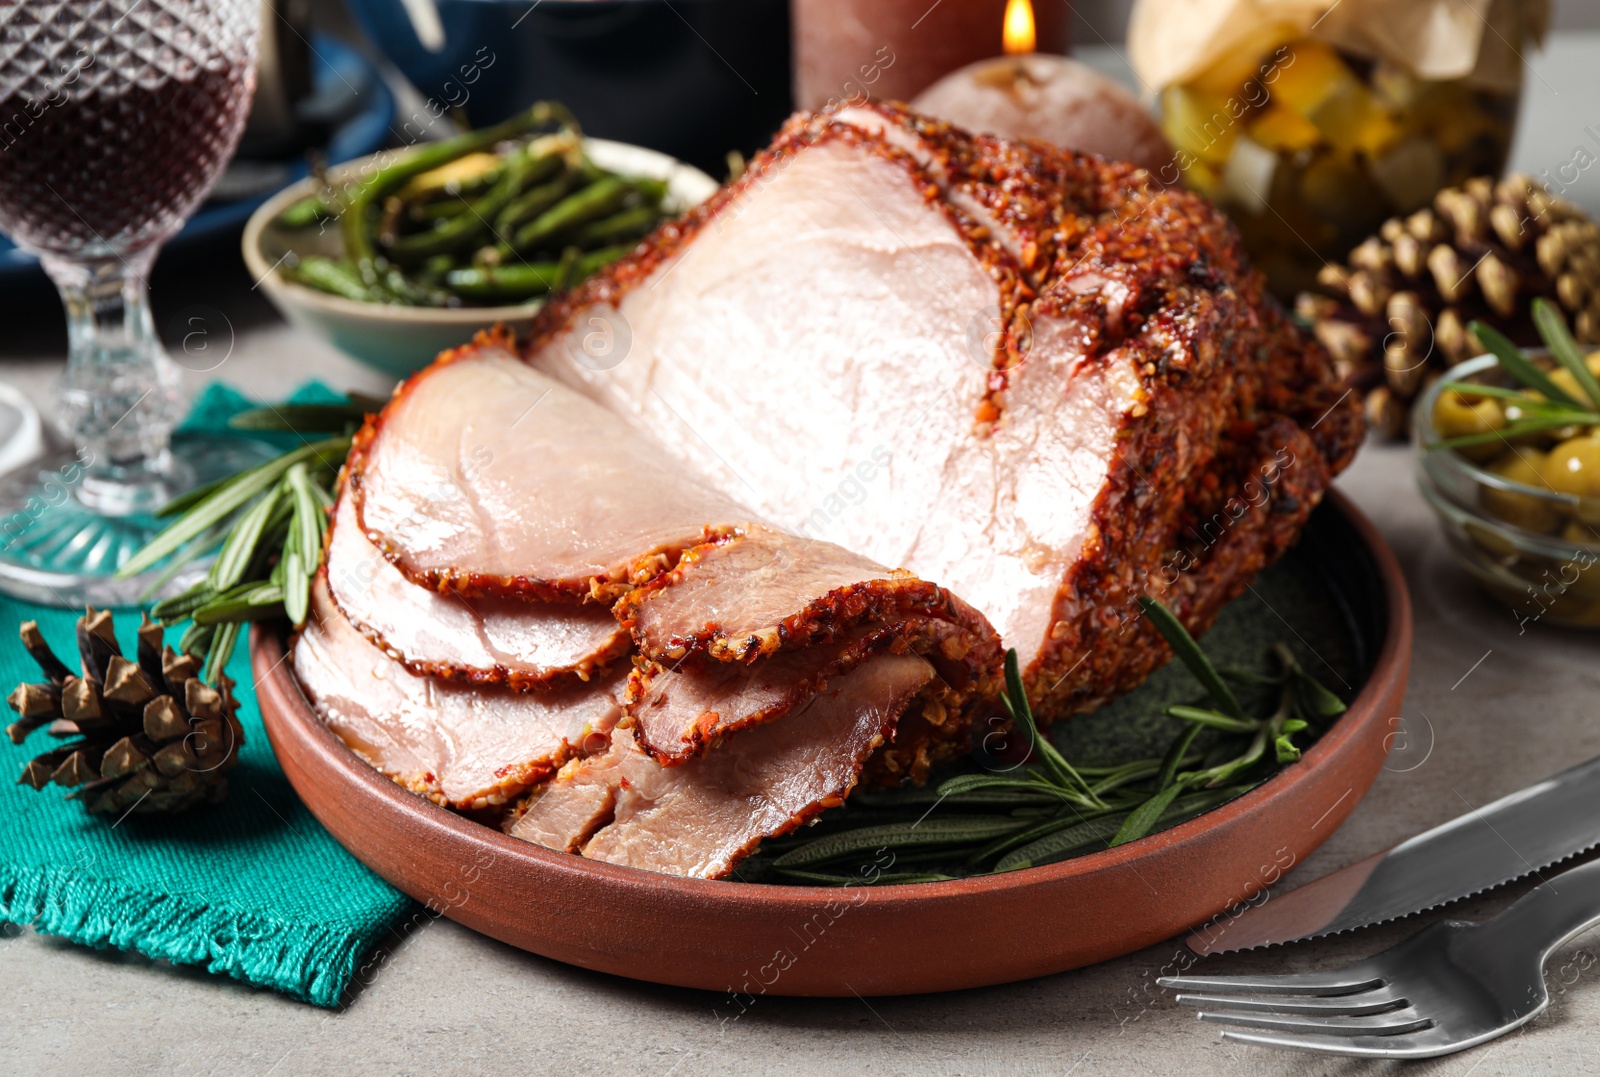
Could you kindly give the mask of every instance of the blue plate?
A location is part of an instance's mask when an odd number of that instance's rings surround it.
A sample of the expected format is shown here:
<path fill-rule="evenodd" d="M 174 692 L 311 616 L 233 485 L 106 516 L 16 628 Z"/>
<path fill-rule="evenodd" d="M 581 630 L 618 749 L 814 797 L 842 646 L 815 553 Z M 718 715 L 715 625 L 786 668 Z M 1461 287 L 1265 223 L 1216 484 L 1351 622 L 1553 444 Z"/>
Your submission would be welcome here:
<path fill-rule="evenodd" d="M 395 114 L 395 97 L 371 63 L 350 45 L 320 33 L 312 36 L 313 91 L 312 106 L 320 114 L 345 117 L 337 122 L 327 143 L 320 149 L 329 163 L 338 163 L 375 152 L 390 140 Z M 276 191 L 309 175 L 309 167 L 303 154 L 294 159 L 259 163 L 281 169 L 283 180 L 271 189 L 236 200 L 206 202 L 164 249 L 170 250 L 192 243 L 207 240 L 241 228 L 252 213 Z M 44 281 L 35 256 L 18 249 L 8 238 L 0 234 L 0 287 Z"/>

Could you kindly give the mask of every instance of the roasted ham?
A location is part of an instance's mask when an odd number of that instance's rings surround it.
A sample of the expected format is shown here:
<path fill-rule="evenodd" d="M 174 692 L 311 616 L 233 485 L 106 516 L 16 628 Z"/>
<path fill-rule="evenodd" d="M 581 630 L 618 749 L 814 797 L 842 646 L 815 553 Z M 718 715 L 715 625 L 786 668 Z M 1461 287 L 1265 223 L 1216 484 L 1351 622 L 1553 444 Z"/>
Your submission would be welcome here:
<path fill-rule="evenodd" d="M 1295 330 L 1246 263 L 1234 228 L 1199 196 L 1155 189 L 1140 169 L 1055 149 L 976 136 L 892 106 L 796 118 L 740 179 L 679 223 L 666 225 L 631 255 L 540 312 L 524 354 L 534 366 L 651 433 L 669 456 L 779 528 L 833 542 L 876 563 L 905 568 L 954 592 L 983 612 L 1022 657 L 1030 693 L 1046 719 L 1083 710 L 1138 684 L 1169 652 L 1138 614 L 1138 595 L 1158 596 L 1196 632 L 1289 544 L 1361 436 L 1356 400 L 1341 395 L 1327 354 Z"/>
<path fill-rule="evenodd" d="M 1143 593 L 1159 597 L 1196 632 L 1291 542 L 1360 437 L 1357 403 L 1340 393 L 1327 354 L 1295 331 L 1244 261 L 1235 231 L 1201 198 L 1154 188 L 1141 170 L 1038 145 L 975 137 L 894 106 L 796 118 L 739 181 L 540 314 L 519 361 L 501 337 L 481 338 L 410 379 L 355 439 L 314 618 L 295 647 L 296 672 L 330 727 L 386 774 L 452 807 L 519 803 L 514 835 L 600 860 L 686 875 L 724 876 L 760 842 L 843 800 L 860 779 L 924 778 L 933 763 L 966 751 L 973 722 L 994 704 L 1004 643 L 1018 648 L 1040 716 L 1059 719 L 1134 686 L 1168 654 L 1136 603 Z"/>

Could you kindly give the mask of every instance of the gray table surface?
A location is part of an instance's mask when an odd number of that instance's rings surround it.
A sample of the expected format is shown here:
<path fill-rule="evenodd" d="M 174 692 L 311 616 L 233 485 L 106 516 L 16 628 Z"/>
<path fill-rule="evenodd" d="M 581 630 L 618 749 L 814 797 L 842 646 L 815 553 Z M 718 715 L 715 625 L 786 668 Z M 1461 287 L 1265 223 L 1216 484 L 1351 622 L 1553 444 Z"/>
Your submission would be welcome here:
<path fill-rule="evenodd" d="M 396 943 L 392 961 L 343 1013 L 326 1012 L 223 979 L 113 951 L 93 951 L 29 932 L 0 938 L 0 1073 L 93 1073 L 509 1072 L 682 1074 L 842 1072 L 928 1074 L 1035 1072 L 1066 1074 L 1354 1074 L 1399 1067 L 1273 1052 L 1226 1043 L 1163 996 L 1152 980 L 1179 951 L 1176 940 L 1087 970 L 1001 987 L 924 997 L 824 1000 L 762 998 L 736 1022 L 718 1021 L 719 995 L 625 981 L 528 955 L 441 920 Z M 1405 569 L 1416 611 L 1416 645 L 1404 720 L 1411 736 L 1349 820 L 1292 878 L 1312 879 L 1600 751 L 1600 667 L 1594 661 L 1597 636 L 1533 625 L 1522 631 L 1513 612 L 1483 597 L 1451 563 L 1433 519 L 1415 492 L 1408 449 L 1370 444 L 1339 484 L 1375 520 Z M 386 381 L 280 322 L 250 287 L 231 249 L 221 248 L 160 269 L 153 288 L 158 321 L 196 386 L 217 376 L 268 398 L 313 375 L 341 387 L 381 392 Z M 1525 1030 L 1468 1053 L 1417 1065 L 1411 1072 L 1459 1075 L 1600 1073 L 1600 937 L 1600 930 L 1570 942 L 1552 969 L 1553 1007 Z M 1600 35 L 1564 34 L 1532 62 L 1516 166 L 1535 173 L 1556 167 L 1600 135 Z M 0 295 L 0 377 L 44 403 L 65 344 L 50 294 Z M 1436 913 L 1328 940 L 1206 961 L 1206 972 L 1305 970 L 1338 966 L 1386 948 L 1442 914 Z M 1490 916 L 1527 888 L 1515 885 L 1453 906 L 1448 915 L 1472 919 Z M 1600 210 L 1600 169 L 1589 169 L 1572 193 L 1591 210 Z M 973 931 L 1026 930 L 1026 925 L 974 925 Z M 1116 70 L 1117 54 L 1102 49 L 1096 61 Z M 685 931 L 716 931 L 716 924 L 685 924 Z"/>

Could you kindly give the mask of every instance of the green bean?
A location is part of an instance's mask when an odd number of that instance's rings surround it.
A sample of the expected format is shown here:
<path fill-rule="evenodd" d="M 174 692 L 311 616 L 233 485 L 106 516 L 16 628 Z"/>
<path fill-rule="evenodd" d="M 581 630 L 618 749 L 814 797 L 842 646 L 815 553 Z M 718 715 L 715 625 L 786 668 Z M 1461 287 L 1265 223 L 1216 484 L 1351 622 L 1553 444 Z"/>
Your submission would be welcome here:
<path fill-rule="evenodd" d="M 564 119 L 571 115 L 561 106 L 546 102 L 541 102 L 499 124 L 413 149 L 400 155 L 396 163 L 380 170 L 356 186 L 347 199 L 347 210 L 340 218 L 345 257 L 354 265 L 361 281 L 370 288 L 382 288 L 381 260 L 375 248 L 375 239 L 369 219 L 370 210 L 411 177 L 434 169 L 466 153 L 483 149 L 556 119 Z"/>
<path fill-rule="evenodd" d="M 286 275 L 295 282 L 327 293 L 358 301 L 373 301 L 382 299 L 366 285 L 353 267 L 347 263 L 321 256 L 304 256 L 295 267 L 285 269 Z"/>
<path fill-rule="evenodd" d="M 598 249 L 588 253 L 579 262 L 579 280 L 585 279 L 605 266 L 622 258 L 634 249 L 632 245 L 623 244 Z"/>
<path fill-rule="evenodd" d="M 453 218 L 465 212 L 471 204 L 465 194 L 449 194 L 427 202 L 415 203 L 408 207 L 407 216 L 411 221 L 423 223 L 436 222 Z"/>
<path fill-rule="evenodd" d="M 395 193 L 406 201 L 419 201 L 443 194 L 474 194 L 485 190 L 499 179 L 504 170 L 505 160 L 487 149 L 464 154 L 445 164 L 407 180 Z"/>
<path fill-rule="evenodd" d="M 449 305 L 451 298 L 450 293 L 425 281 L 414 280 L 408 277 L 399 267 L 389 266 L 384 270 L 383 281 L 389 296 L 398 301 L 407 305 L 436 307 Z"/>
<path fill-rule="evenodd" d="M 614 244 L 620 241 L 635 239 L 647 234 L 661 219 L 660 211 L 653 205 L 640 205 L 594 221 L 582 227 L 576 234 L 576 243 L 585 247 Z"/>
<path fill-rule="evenodd" d="M 570 246 L 563 251 L 561 258 L 557 264 L 555 279 L 551 290 L 562 291 L 572 286 L 577 280 L 578 268 L 582 252 L 578 247 Z"/>
<path fill-rule="evenodd" d="M 497 216 L 518 194 L 527 183 L 544 179 L 562 168 L 563 162 L 560 153 L 543 153 L 519 152 L 507 167 L 499 181 L 485 194 L 469 203 L 468 210 L 441 223 L 428 231 L 398 238 L 389 247 L 389 254 L 401 264 L 413 264 L 439 254 L 463 251 L 471 248 L 490 228 L 489 221 Z"/>
<path fill-rule="evenodd" d="M 531 263 L 490 267 L 466 267 L 452 270 L 445 277 L 445 286 L 460 297 L 480 301 L 503 302 L 515 302 L 546 294 L 553 289 L 558 268 L 556 263 Z"/>
<path fill-rule="evenodd" d="M 642 199 L 651 206 L 659 206 L 664 199 L 669 187 L 667 180 L 650 177 L 633 177 L 627 181 L 632 188 L 639 193 Z"/>
<path fill-rule="evenodd" d="M 283 227 L 295 230 L 307 228 L 333 215 L 321 194 L 312 194 L 298 200 L 282 211 L 276 221 Z"/>
<path fill-rule="evenodd" d="M 518 250 L 532 249 L 562 233 L 611 214 L 621 206 L 632 190 L 625 180 L 614 176 L 605 176 L 561 201 L 515 233 L 511 240 L 512 247 Z"/>
<path fill-rule="evenodd" d="M 418 279 L 426 282 L 436 284 L 440 283 L 449 272 L 457 266 L 455 256 L 448 254 L 440 254 L 426 260 L 417 274 Z"/>
<path fill-rule="evenodd" d="M 503 254 L 510 255 L 510 248 L 505 239 L 521 225 L 535 218 L 556 204 L 569 193 L 578 181 L 577 172 L 568 170 L 553 179 L 523 192 L 503 208 L 494 220 L 494 232 L 504 249 Z"/>
<path fill-rule="evenodd" d="M 478 301 L 514 303 L 544 295 L 557 288 L 561 273 L 561 264 L 555 261 L 490 267 L 469 267 L 453 270 L 445 277 L 445 286 L 459 297 Z M 576 258 L 572 276 L 575 281 L 585 279 L 602 267 L 627 253 L 630 247 L 611 247 L 588 253 Z"/>

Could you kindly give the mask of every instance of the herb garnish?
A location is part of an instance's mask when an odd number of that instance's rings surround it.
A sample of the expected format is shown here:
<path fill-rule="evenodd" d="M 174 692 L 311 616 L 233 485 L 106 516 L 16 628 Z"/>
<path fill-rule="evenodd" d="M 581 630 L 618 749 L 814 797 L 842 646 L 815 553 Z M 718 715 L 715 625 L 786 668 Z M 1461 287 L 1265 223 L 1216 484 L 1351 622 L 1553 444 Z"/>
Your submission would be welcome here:
<path fill-rule="evenodd" d="M 1107 766 L 1074 765 L 1038 729 L 1022 685 L 1015 650 L 1007 652 L 1005 709 L 1028 752 L 1026 763 L 1012 771 L 960 774 L 928 790 L 858 791 L 845 806 L 816 824 L 821 831 L 769 841 L 740 874 L 747 879 L 832 885 L 887 884 L 932 881 L 1025 868 L 1124 844 L 1211 810 L 1249 790 L 1301 756 L 1303 743 L 1346 708 L 1336 695 L 1304 671 L 1290 650 L 1280 642 L 1271 649 L 1274 673 L 1264 674 L 1217 668 L 1167 607 L 1147 597 L 1140 599 L 1143 610 L 1205 693 L 1200 699 L 1163 708 L 1163 714 L 1184 724 L 1164 756 Z M 893 849 L 895 866 L 914 870 L 855 872 L 858 863 Z M 1265 699 L 1254 716 L 1238 697 L 1244 688 Z"/>
<path fill-rule="evenodd" d="M 152 591 L 157 591 L 196 558 L 216 553 L 206 575 L 179 594 L 155 603 L 150 616 L 163 627 L 188 619 L 193 622 L 180 639 L 179 650 L 205 660 L 201 677 L 214 684 L 237 644 L 243 623 L 286 617 L 297 628 L 305 621 L 311 580 L 320 562 L 334 483 L 365 413 L 378 410 L 383 402 L 352 394 L 344 403 L 283 405 L 246 411 L 232 418 L 229 425 L 239 430 L 294 433 L 303 445 L 271 460 L 180 496 L 158 510 L 157 516 L 175 518 L 118 571 L 121 578 L 132 577 L 170 559 Z"/>
<path fill-rule="evenodd" d="M 1538 298 L 1532 302 L 1531 317 L 1544 345 L 1561 370 L 1569 374 L 1580 393 L 1569 392 L 1503 334 L 1478 320 L 1468 327 L 1518 387 L 1514 388 L 1464 381 L 1452 381 L 1446 390 L 1464 397 L 1493 397 L 1507 406 L 1508 424 L 1492 430 L 1438 440 L 1427 445 L 1429 450 L 1461 448 L 1504 441 L 1521 436 L 1571 427 L 1600 425 L 1600 381 L 1586 363 L 1582 346 L 1576 341 L 1557 308 L 1546 299 Z"/>

